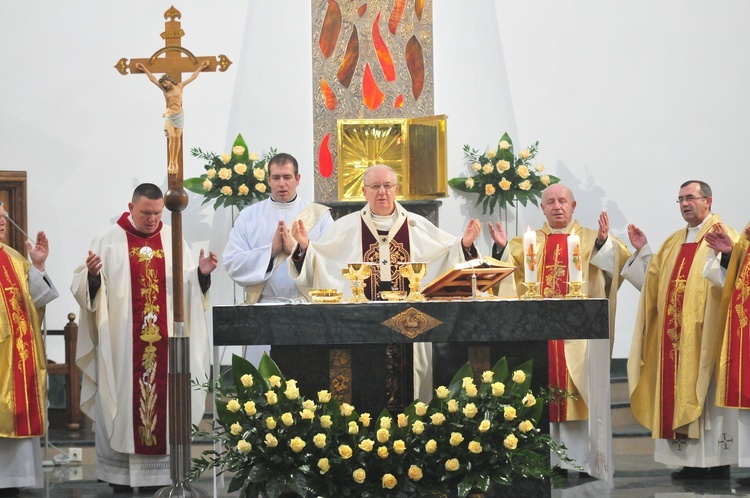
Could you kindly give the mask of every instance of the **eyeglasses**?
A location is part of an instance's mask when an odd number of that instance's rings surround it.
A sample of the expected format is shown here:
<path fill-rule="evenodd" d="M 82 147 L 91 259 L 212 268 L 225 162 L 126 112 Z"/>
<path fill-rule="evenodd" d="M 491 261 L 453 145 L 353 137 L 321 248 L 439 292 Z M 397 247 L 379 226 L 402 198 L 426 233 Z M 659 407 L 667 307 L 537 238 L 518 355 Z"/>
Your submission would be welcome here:
<path fill-rule="evenodd" d="M 692 203 L 700 199 L 705 199 L 708 197 L 704 196 L 700 196 L 688 195 L 684 197 L 681 196 L 677 198 L 676 202 L 680 205 L 683 201 L 687 201 L 688 203 Z"/>
<path fill-rule="evenodd" d="M 384 184 L 380 185 L 365 185 L 365 187 L 371 189 L 372 191 L 379 192 L 382 188 L 386 193 L 397 187 L 397 185 L 389 184 Z"/>

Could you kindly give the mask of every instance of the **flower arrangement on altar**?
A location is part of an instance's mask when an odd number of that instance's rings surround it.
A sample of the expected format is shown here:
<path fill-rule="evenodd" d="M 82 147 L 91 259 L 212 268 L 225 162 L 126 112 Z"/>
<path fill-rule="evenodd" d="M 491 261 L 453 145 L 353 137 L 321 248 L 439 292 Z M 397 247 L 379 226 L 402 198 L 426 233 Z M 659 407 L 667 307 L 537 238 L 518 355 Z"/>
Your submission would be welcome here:
<path fill-rule="evenodd" d="M 514 205 L 517 200 L 525 207 L 529 201 L 537 206 L 543 190 L 550 185 L 559 182 L 559 178 L 544 173 L 544 165 L 540 163 L 532 164 L 538 150 L 538 141 L 515 154 L 511 138 L 506 132 L 499 141 L 497 148 L 491 148 L 482 154 L 468 145 L 464 145 L 464 154 L 473 176 L 449 179 L 449 185 L 456 190 L 478 194 L 479 198 L 476 205 L 482 204 L 484 214 L 489 210 L 491 215 L 496 206 L 503 208 Z"/>
<path fill-rule="evenodd" d="M 262 200 L 268 197 L 267 164 L 276 152 L 272 147 L 261 159 L 255 152 L 249 152 L 242 135 L 238 134 L 230 152 L 219 155 L 213 152 L 205 152 L 198 148 L 191 149 L 192 156 L 206 160 L 205 168 L 206 172 L 199 177 L 185 179 L 184 184 L 186 189 L 204 196 L 203 204 L 214 200 L 213 208 L 235 206 L 240 210 L 256 201 Z"/>
<path fill-rule="evenodd" d="M 264 354 L 257 369 L 245 359 L 234 354 L 232 364 L 232 383 L 207 383 L 201 387 L 216 394 L 217 420 L 211 434 L 199 433 L 221 445 L 221 451 L 208 450 L 193 460 L 192 479 L 211 467 L 234 474 L 227 492 L 240 491 L 241 497 L 267 496 L 273 498 L 290 491 L 300 496 L 357 497 L 403 497 L 455 490 L 463 498 L 473 489 L 487 490 L 494 486 L 506 486 L 520 479 L 542 479 L 553 475 L 549 462 L 550 449 L 569 463 L 564 446 L 559 446 L 536 427 L 548 397 L 536 397 L 529 389 L 531 378 L 530 360 L 511 372 L 504 358 L 482 375 L 480 384 L 476 386 L 469 363 L 457 373 L 448 387 L 439 386 L 429 404 L 415 401 L 394 418 L 386 409 L 376 416 L 357 412 L 354 406 L 339 402 L 327 391 L 319 391 L 315 400 L 302 397 L 294 379 L 285 379 L 272 359 Z"/>

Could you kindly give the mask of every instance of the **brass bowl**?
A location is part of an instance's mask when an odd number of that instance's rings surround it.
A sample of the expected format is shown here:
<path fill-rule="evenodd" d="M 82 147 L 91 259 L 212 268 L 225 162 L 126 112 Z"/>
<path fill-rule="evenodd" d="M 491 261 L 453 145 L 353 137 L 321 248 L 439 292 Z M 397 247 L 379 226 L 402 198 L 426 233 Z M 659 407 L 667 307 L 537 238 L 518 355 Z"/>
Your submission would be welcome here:
<path fill-rule="evenodd" d="M 404 300 L 407 296 L 407 291 L 380 291 L 380 297 L 388 301 L 400 301 Z"/>
<path fill-rule="evenodd" d="M 338 291 L 335 289 L 317 289 L 309 291 L 309 293 L 313 303 L 336 303 L 340 302 L 343 296 L 343 293 Z"/>

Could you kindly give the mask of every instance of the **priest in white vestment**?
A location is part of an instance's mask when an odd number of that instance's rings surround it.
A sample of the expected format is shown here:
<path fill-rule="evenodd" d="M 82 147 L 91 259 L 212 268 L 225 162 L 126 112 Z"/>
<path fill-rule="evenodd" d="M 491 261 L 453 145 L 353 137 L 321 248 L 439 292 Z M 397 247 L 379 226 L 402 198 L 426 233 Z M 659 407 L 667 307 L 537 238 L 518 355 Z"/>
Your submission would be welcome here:
<path fill-rule="evenodd" d="M 536 234 L 538 268 L 536 273 L 542 295 L 549 298 L 563 298 L 568 292 L 568 236 L 578 236 L 580 241 L 581 272 L 583 281 L 582 292 L 590 297 L 609 299 L 610 339 L 550 341 L 550 385 L 580 395 L 574 399 L 568 398 L 550 405 L 550 432 L 555 442 L 565 444 L 568 454 L 585 473 L 602 480 L 613 486 L 614 465 L 611 445 L 610 388 L 609 374 L 611 346 L 614 341 L 614 330 L 617 292 L 621 284 L 619 274 L 631 253 L 620 240 L 609 234 L 609 221 L 606 213 L 602 212 L 599 217 L 597 230 L 581 227 L 572 217 L 577 204 L 570 189 L 563 184 L 553 184 L 542 192 L 541 208 L 547 222 Z M 503 279 L 498 290 L 498 296 L 520 296 L 525 292 L 524 255 L 523 237 L 516 237 L 509 243 L 501 223 L 489 223 L 493 244 L 493 257 L 512 263 L 518 268 L 513 279 Z M 568 470 L 575 468 L 552 454 L 552 463 Z"/>
<path fill-rule="evenodd" d="M 712 194 L 710 186 L 703 181 L 688 181 L 681 185 L 677 201 L 687 226 L 669 236 L 657 253 L 653 254 L 642 231 L 632 224 L 628 228 L 630 241 L 637 250 L 627 263 L 622 275 L 641 290 L 641 294 L 632 345 L 628 362 L 628 378 L 632 411 L 639 423 L 651 430 L 655 443 L 655 461 L 673 467 L 683 466 L 682 470 L 671 473 L 673 479 L 728 479 L 730 474 L 729 466 L 737 463 L 737 411 L 715 405 L 716 388 L 715 371 L 724 325 L 721 319 L 721 299 L 723 283 L 721 279 L 721 259 L 705 240 L 709 232 L 721 230 L 737 241 L 738 232 L 722 223 L 718 215 L 711 212 Z"/>
<path fill-rule="evenodd" d="M 449 270 L 458 263 L 478 256 L 474 243 L 481 230 L 481 223 L 475 219 L 470 220 L 462 237 L 455 237 L 441 230 L 422 216 L 407 212 L 395 199 L 398 193 L 397 175 L 391 168 L 383 165 L 369 167 L 363 177 L 363 192 L 368 204 L 359 211 L 340 218 L 317 242 L 311 242 L 304 222 L 293 223 L 291 233 L 299 244 L 289 262 L 289 271 L 301 292 L 317 288 L 331 288 L 344 292 L 344 300 L 351 294 L 349 282 L 341 273 L 350 262 L 366 262 L 372 264 L 372 276 L 366 281 L 365 294 L 370 300 L 378 300 L 381 290 L 408 290 L 408 284 L 398 271 L 399 265 L 408 262 L 427 262 L 427 275 L 422 281 L 427 283 Z M 432 398 L 432 351 L 429 344 L 414 343 L 414 395 L 425 402 Z"/>
<path fill-rule="evenodd" d="M 167 397 L 168 360 L 168 337 L 173 335 L 172 237 L 170 228 L 160 223 L 164 204 L 161 190 L 154 184 L 141 184 L 135 190 L 128 209 L 112 227 L 94 239 L 85 264 L 76 269 L 71 289 L 81 308 L 76 361 L 82 372 L 81 409 L 95 422 L 96 476 L 119 490 L 170 485 Z M 190 377 L 204 383 L 209 375 L 209 349 L 205 313 L 209 305 L 206 292 L 210 286 L 210 274 L 218 263 L 218 257 L 210 252 L 206 257 L 201 249 L 198 267 L 194 266 L 188 250 L 183 254 L 184 266 L 185 333 L 190 337 Z M 199 424 L 205 410 L 205 391 L 192 391 L 191 419 L 193 424 Z"/>
<path fill-rule="evenodd" d="M 13 495 L 19 492 L 19 488 L 44 486 L 40 445 L 40 438 L 47 429 L 47 383 L 46 356 L 40 324 L 44 306 L 60 295 L 45 272 L 45 263 L 49 253 L 48 242 L 44 232 L 38 232 L 34 245 L 26 242 L 31 265 L 26 258 L 7 245 L 0 243 L 0 294 L 4 295 L 0 302 L 0 360 L 4 367 L 0 376 L 0 489 L 0 495 Z M 0 201 L 0 239 L 5 239 L 8 226 L 4 207 Z M 10 368 L 11 365 L 24 368 Z"/>

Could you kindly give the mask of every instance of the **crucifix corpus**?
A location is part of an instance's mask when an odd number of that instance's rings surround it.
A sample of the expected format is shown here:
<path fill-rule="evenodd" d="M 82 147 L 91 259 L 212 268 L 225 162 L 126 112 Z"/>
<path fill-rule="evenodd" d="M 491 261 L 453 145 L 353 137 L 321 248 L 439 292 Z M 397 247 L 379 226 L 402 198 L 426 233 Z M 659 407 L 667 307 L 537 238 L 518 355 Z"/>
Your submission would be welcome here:
<path fill-rule="evenodd" d="M 169 337 L 169 406 L 170 476 L 174 484 L 158 491 L 155 497 L 201 497 L 208 495 L 201 489 L 192 487 L 187 477 L 190 469 L 191 405 L 190 344 L 185 332 L 184 319 L 182 237 L 182 225 L 181 212 L 188 206 L 188 197 L 183 184 L 183 134 L 182 95 L 184 86 L 195 80 L 202 71 L 225 71 L 232 63 L 225 55 L 197 57 L 181 46 L 181 39 L 184 34 L 180 21 L 182 14 L 172 6 L 164 13 L 165 29 L 161 36 L 165 41 L 165 45 L 148 58 L 134 59 L 120 59 L 114 68 L 123 75 L 140 73 L 145 75 L 162 90 L 166 101 L 165 130 L 167 137 L 167 152 L 168 190 L 165 195 L 165 206 L 171 211 L 172 234 L 173 326 L 173 336 Z M 185 71 L 193 74 L 182 83 L 182 75 Z M 165 73 L 159 80 L 152 73 Z"/>

